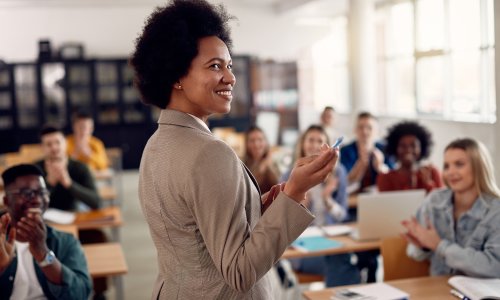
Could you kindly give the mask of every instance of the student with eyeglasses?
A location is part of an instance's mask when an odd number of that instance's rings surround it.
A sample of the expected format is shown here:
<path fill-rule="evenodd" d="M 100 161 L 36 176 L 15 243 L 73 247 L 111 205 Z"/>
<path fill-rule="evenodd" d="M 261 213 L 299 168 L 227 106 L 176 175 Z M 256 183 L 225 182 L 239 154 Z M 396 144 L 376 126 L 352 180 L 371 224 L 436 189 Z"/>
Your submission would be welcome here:
<path fill-rule="evenodd" d="M 80 244 L 71 234 L 59 232 L 44 223 L 42 215 L 49 205 L 49 192 L 46 187 L 42 171 L 34 165 L 23 164 L 9 168 L 1 175 L 5 185 L 6 192 L 3 200 L 7 207 L 7 212 L 0 217 L 0 299 L 88 299 L 92 288 L 91 282 L 84 254 Z"/>

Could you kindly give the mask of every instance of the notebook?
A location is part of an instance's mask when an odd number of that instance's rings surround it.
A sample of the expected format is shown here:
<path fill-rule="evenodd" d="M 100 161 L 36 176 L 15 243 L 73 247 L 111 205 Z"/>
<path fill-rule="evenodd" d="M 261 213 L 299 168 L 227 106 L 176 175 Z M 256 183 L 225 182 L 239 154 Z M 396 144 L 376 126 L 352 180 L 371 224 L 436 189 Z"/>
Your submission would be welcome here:
<path fill-rule="evenodd" d="M 319 251 L 329 249 L 341 247 L 343 244 L 341 243 L 322 236 L 310 236 L 306 237 L 300 237 L 292 243 L 292 247 L 300 251 L 307 252 Z"/>
<path fill-rule="evenodd" d="M 500 279 L 492 279 L 476 278 L 464 276 L 452 276 L 448 281 L 449 284 L 468 298 L 472 300 L 493 299 L 500 299 Z"/>
<path fill-rule="evenodd" d="M 403 232 L 405 228 L 401 225 L 401 221 L 408 219 L 416 214 L 417 209 L 421 206 L 425 197 L 425 190 L 410 190 L 404 191 L 382 192 L 358 195 L 357 214 L 357 219 L 358 227 L 351 235 L 353 239 L 360 240 L 374 240 L 386 237 L 396 236 Z"/>
<path fill-rule="evenodd" d="M 350 288 L 346 289 L 342 289 L 334 293 L 331 298 L 333 300 L 398 300 L 409 299 L 409 294 L 388 284 L 384 283 L 373 283 Z"/>

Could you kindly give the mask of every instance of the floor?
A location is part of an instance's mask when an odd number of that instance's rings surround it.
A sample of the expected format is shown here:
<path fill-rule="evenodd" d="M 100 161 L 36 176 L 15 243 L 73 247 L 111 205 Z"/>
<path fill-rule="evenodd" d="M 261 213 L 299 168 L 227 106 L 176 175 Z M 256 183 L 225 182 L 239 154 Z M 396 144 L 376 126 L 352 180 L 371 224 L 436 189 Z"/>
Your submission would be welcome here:
<path fill-rule="evenodd" d="M 123 281 L 125 293 L 125 299 L 150 299 L 153 286 L 157 273 L 156 250 L 150 236 L 148 226 L 142 214 L 138 197 L 138 171 L 126 171 L 122 173 L 123 185 L 123 194 L 124 198 L 122 210 L 124 221 L 124 225 L 121 229 L 121 241 L 128 266 L 129 272 L 123 277 Z M 115 299 L 114 290 L 110 281 L 111 287 L 107 294 L 108 299 Z"/>

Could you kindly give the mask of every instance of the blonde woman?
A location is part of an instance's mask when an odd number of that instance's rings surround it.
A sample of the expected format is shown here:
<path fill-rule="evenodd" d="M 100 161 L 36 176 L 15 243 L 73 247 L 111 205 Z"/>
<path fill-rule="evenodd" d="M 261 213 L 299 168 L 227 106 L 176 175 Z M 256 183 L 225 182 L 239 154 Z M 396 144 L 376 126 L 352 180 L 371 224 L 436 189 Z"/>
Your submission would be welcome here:
<path fill-rule="evenodd" d="M 478 277 L 500 277 L 500 192 L 495 183 L 494 174 L 490 157 L 484 145 L 472 139 L 466 138 L 453 141 L 445 148 L 444 157 L 443 179 L 448 189 L 432 192 L 417 213 L 416 218 L 402 222 L 407 231 L 404 235 L 410 244 L 407 249 L 408 255 L 417 260 L 430 259 L 431 265 L 430 275 L 440 275 L 461 274 Z"/>
<path fill-rule="evenodd" d="M 326 181 L 319 184 L 311 188 L 307 193 L 307 198 L 304 204 L 316 217 L 312 224 L 318 226 L 330 225 L 340 223 L 346 219 L 347 215 L 347 174 L 345 168 L 338 162 L 336 167 Z M 360 274 L 357 266 L 351 263 L 351 254 L 339 254 L 337 255 L 331 255 L 292 260 L 292 268 L 297 271 L 312 274 L 319 274 L 325 276 L 325 284 L 329 287 L 360 283 Z M 319 153 L 321 145 L 330 143 L 327 133 L 322 126 L 316 125 L 311 125 L 302 135 L 297 144 L 295 160 L 298 160 L 315 155 Z M 282 177 L 282 180 L 288 180 L 289 172 Z"/>

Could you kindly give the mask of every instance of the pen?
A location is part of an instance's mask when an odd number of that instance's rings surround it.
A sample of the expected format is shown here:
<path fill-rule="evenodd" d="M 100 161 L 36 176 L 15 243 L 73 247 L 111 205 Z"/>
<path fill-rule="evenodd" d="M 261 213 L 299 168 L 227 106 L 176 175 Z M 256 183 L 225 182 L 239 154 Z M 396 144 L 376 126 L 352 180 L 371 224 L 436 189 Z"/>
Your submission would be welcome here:
<path fill-rule="evenodd" d="M 343 136 L 340 136 L 335 142 L 332 146 L 332 148 L 338 147 L 342 142 L 344 138 Z"/>
<path fill-rule="evenodd" d="M 450 292 L 452 295 L 462 300 L 471 300 L 471 299 L 457 291 L 458 290 L 452 289 L 451 288 Z"/>

